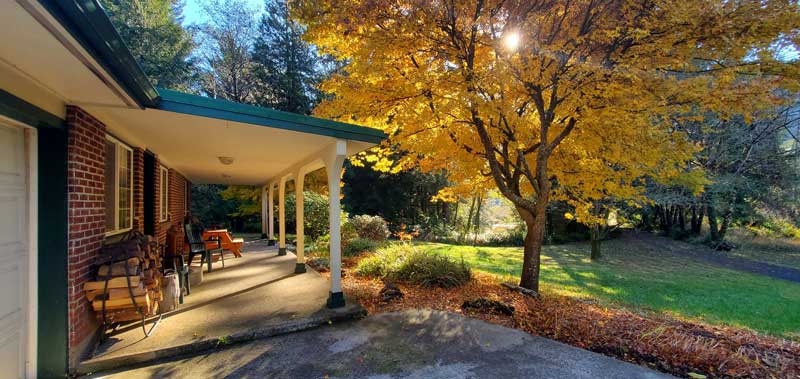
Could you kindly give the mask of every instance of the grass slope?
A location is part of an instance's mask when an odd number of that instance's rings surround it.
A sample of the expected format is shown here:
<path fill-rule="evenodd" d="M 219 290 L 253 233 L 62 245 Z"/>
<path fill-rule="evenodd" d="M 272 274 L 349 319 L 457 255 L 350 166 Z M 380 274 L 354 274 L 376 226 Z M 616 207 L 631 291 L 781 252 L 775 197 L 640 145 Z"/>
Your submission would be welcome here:
<path fill-rule="evenodd" d="M 800 284 L 721 268 L 684 255 L 673 253 L 667 244 L 676 243 L 668 239 L 658 239 L 658 245 L 654 245 L 652 239 L 641 241 L 635 238 L 606 241 L 603 245 L 603 259 L 597 262 L 589 261 L 589 244 L 570 244 L 545 247 L 543 251 L 541 282 L 543 291 L 597 300 L 602 304 L 624 305 L 634 309 L 643 309 L 669 313 L 684 318 L 695 318 L 714 324 L 727 324 L 785 337 L 799 338 L 800 328 Z M 473 269 L 493 274 L 512 277 L 515 282 L 519 278 L 522 261 L 522 249 L 515 247 L 476 247 L 429 243 L 418 243 L 419 249 L 465 260 Z"/>

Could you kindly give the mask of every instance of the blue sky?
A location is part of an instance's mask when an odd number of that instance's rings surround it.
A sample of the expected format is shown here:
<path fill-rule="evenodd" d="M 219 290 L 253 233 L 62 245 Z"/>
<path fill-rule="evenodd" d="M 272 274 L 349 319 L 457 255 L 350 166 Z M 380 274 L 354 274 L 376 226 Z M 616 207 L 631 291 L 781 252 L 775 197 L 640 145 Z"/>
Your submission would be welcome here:
<path fill-rule="evenodd" d="M 202 6 L 207 0 L 184 0 L 183 15 L 183 25 L 189 25 L 201 23 L 205 20 L 205 13 Z M 252 7 L 258 10 L 256 18 L 260 15 L 263 10 L 264 4 L 263 0 L 235 0 L 247 3 Z"/>

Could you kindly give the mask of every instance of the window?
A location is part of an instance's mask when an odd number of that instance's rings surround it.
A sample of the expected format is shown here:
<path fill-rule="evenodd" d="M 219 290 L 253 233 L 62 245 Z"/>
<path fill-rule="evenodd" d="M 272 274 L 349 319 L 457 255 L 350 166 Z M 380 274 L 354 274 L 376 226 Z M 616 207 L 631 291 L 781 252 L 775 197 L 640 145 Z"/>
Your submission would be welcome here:
<path fill-rule="evenodd" d="M 160 189 L 159 193 L 160 199 L 159 220 L 163 222 L 168 220 L 168 215 L 169 209 L 168 205 L 169 195 L 169 172 L 167 168 L 163 166 L 160 166 Z"/>
<path fill-rule="evenodd" d="M 107 135 L 105 149 L 105 181 L 106 233 L 111 234 L 131 229 L 133 216 L 132 212 L 133 196 L 132 186 L 133 180 L 133 151 L 127 146 L 112 137 Z"/>

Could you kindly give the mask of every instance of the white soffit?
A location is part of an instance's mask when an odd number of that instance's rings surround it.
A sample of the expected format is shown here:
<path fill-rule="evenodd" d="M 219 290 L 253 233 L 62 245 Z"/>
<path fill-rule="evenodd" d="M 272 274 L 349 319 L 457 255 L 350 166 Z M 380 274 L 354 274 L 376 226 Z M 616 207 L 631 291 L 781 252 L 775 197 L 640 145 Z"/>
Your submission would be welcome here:
<path fill-rule="evenodd" d="M 108 132 L 132 146 L 150 150 L 158 155 L 160 161 L 177 170 L 194 183 L 221 184 L 262 185 L 269 179 L 300 163 L 311 160 L 337 140 L 332 137 L 185 114 L 152 109 L 147 110 L 98 107 L 90 107 L 89 111 L 106 123 Z M 348 140 L 348 154 L 352 155 L 372 147 L 372 143 Z M 221 164 L 219 157 L 233 157 L 233 163 L 229 165 Z"/>
<path fill-rule="evenodd" d="M 75 40 L 36 1 L 18 0 L 0 0 L 0 33 L 4 42 L 0 45 L 0 69 L 16 71 L 15 75 L 27 79 L 30 85 L 37 86 L 59 98 L 66 103 L 82 105 L 95 104 L 106 106 L 125 107 L 136 105 L 124 92 Z M 18 88 L 4 88 L 7 92 L 16 93 Z M 35 100 L 24 99 L 36 104 Z"/>

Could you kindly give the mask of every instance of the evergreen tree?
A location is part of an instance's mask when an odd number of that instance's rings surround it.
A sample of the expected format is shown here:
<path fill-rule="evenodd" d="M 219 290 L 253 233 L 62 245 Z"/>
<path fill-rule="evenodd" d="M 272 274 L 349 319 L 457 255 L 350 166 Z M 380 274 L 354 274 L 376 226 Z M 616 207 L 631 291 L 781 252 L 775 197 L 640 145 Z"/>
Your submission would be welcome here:
<path fill-rule="evenodd" d="M 256 71 L 259 83 L 257 98 L 258 103 L 268 107 L 301 114 L 310 114 L 319 97 L 316 86 L 332 65 L 331 58 L 318 55 L 315 47 L 303 41 L 302 36 L 305 31 L 303 26 L 291 19 L 285 0 L 266 0 L 265 11 L 260 21 L 258 37 L 255 42 L 253 58 L 258 64 Z"/>
<path fill-rule="evenodd" d="M 101 0 L 102 5 L 111 19 L 113 24 L 139 64 L 152 83 L 157 86 L 186 91 L 190 88 L 195 79 L 195 72 L 194 62 L 190 57 L 194 47 L 192 35 L 180 25 L 181 19 L 180 11 L 182 4 L 180 0 Z"/>

